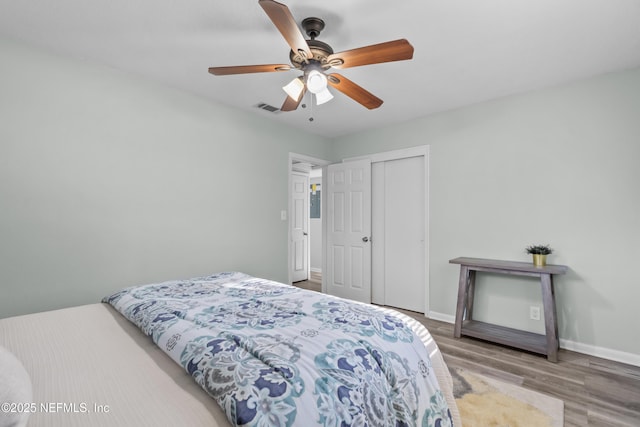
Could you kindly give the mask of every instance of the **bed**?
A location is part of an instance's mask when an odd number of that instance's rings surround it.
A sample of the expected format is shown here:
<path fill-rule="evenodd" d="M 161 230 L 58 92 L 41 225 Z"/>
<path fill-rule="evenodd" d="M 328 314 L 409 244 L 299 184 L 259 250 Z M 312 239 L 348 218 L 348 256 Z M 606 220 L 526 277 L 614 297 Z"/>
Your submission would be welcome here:
<path fill-rule="evenodd" d="M 176 425 L 205 426 L 254 425 L 332 426 L 347 425 L 461 425 L 452 392 L 451 378 L 436 344 L 421 323 L 393 310 L 358 303 L 231 271 L 205 277 L 131 287 L 106 297 L 102 303 L 16 317 L 0 319 L 0 345 L 14 355 L 24 367 L 31 381 L 21 392 L 33 392 L 29 401 L 3 403 L 0 425 L 22 414 L 32 426 L 111 426 Z"/>

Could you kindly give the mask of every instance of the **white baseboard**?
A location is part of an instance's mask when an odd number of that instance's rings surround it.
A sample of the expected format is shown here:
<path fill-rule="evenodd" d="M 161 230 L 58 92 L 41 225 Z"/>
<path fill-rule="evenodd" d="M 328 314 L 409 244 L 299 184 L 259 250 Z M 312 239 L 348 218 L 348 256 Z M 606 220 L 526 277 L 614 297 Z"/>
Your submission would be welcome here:
<path fill-rule="evenodd" d="M 310 271 L 316 273 L 322 273 L 322 269 L 320 268 L 310 268 Z"/>
<path fill-rule="evenodd" d="M 560 347 L 569 350 L 585 354 L 610 360 L 628 364 L 636 366 L 640 366 L 640 355 L 602 347 L 581 343 L 563 339 L 560 339 Z"/>
<path fill-rule="evenodd" d="M 436 312 L 432 311 L 430 311 L 427 317 L 431 319 L 448 323 L 454 324 L 455 322 L 455 316 Z"/>
<path fill-rule="evenodd" d="M 560 339 L 560 348 L 580 353 L 631 365 L 640 366 L 640 355 L 587 344 L 572 341 L 564 339 Z M 455 316 L 431 311 L 428 316 L 428 318 L 435 320 L 453 324 L 455 323 Z"/>

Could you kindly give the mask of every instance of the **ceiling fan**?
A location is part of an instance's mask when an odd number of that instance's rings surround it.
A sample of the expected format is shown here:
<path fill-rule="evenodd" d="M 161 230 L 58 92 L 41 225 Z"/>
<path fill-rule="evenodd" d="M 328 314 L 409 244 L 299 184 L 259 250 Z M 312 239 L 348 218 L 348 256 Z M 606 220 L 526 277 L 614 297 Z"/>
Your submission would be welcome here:
<path fill-rule="evenodd" d="M 303 75 L 295 78 L 283 88 L 288 95 L 281 108 L 282 112 L 296 110 L 307 90 L 314 94 L 318 105 L 328 101 L 334 97 L 327 88 L 327 84 L 348 96 L 368 109 L 374 109 L 382 105 L 383 101 L 363 88 L 338 73 L 326 73 L 330 68 L 341 69 L 372 64 L 412 59 L 414 49 L 406 38 L 335 53 L 329 45 L 316 38 L 324 28 L 325 24 L 321 18 L 310 17 L 303 20 L 301 24 L 310 40 L 306 40 L 297 25 L 288 7 L 273 0 L 259 0 L 260 5 L 291 47 L 290 56 L 291 64 L 272 64 L 237 66 L 213 67 L 208 68 L 209 73 L 219 76 L 226 75 L 297 70 L 303 71 Z"/>

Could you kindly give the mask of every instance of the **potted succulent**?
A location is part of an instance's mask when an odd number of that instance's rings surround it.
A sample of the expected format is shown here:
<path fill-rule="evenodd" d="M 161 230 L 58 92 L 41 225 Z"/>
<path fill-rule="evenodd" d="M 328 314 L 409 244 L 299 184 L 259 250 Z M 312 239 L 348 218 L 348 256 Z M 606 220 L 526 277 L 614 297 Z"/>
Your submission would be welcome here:
<path fill-rule="evenodd" d="M 526 252 L 533 255 L 533 264 L 537 267 L 541 267 L 546 265 L 546 256 L 552 253 L 553 251 L 550 245 L 543 245 L 540 244 L 536 245 L 532 245 L 525 248 Z"/>

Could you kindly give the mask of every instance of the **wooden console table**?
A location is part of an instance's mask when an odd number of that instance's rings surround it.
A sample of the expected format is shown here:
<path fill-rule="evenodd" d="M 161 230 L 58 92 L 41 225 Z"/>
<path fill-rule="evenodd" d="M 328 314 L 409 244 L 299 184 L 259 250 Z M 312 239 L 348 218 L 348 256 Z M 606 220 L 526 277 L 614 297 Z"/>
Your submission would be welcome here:
<path fill-rule="evenodd" d="M 460 265 L 460 274 L 454 333 L 454 337 L 459 338 L 463 335 L 473 337 L 546 355 L 549 361 L 556 362 L 559 344 L 558 337 L 553 275 L 566 273 L 568 267 L 561 265 L 548 265 L 541 267 L 536 267 L 532 263 L 460 257 L 448 262 Z M 539 277 L 541 282 L 542 298 L 546 333 L 543 335 L 473 320 L 473 304 L 475 289 L 475 276 L 478 271 L 482 272 L 535 277 Z"/>

